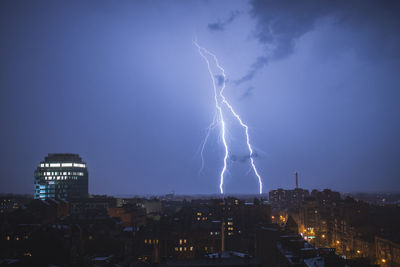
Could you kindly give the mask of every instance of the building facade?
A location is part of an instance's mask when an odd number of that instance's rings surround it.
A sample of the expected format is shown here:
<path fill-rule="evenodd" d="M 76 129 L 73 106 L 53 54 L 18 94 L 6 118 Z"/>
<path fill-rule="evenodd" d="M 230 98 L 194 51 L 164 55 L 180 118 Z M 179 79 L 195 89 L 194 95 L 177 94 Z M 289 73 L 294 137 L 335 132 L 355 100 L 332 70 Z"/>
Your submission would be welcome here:
<path fill-rule="evenodd" d="M 40 162 L 34 173 L 34 199 L 59 199 L 88 198 L 88 172 L 86 163 L 82 161 L 82 158 L 77 154 L 48 154 L 44 161 Z"/>

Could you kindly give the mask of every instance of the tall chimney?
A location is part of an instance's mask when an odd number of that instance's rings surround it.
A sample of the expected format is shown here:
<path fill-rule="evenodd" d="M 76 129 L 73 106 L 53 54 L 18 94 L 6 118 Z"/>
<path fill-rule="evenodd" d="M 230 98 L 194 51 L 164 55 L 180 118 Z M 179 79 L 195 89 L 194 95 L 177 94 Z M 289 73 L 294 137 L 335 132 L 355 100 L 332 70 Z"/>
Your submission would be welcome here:
<path fill-rule="evenodd" d="M 298 189 L 298 174 L 297 170 L 295 174 L 296 178 L 296 189 Z"/>

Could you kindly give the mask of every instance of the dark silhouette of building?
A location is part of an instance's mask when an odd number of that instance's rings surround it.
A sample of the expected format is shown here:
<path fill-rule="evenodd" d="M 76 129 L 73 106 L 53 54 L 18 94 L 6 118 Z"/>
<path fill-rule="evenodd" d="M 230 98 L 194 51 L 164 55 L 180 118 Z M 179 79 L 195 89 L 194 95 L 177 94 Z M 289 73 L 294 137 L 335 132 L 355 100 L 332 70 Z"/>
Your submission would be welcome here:
<path fill-rule="evenodd" d="M 34 173 L 35 180 L 34 181 L 34 199 L 61 199 L 84 198 L 88 198 L 88 172 L 86 164 L 78 154 L 48 154 L 44 161 L 40 163 Z"/>

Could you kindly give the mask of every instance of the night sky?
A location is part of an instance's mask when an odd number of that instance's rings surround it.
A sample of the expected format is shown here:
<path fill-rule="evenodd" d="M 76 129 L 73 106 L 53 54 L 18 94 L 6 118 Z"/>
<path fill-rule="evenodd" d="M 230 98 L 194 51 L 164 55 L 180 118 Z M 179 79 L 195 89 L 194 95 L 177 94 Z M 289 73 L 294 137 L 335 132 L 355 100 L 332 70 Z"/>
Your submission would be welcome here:
<path fill-rule="evenodd" d="M 102 194 L 163 194 L 173 192 L 181 194 L 219 193 L 219 177 L 224 153 L 218 126 L 212 131 L 204 152 L 204 171 L 199 174 L 201 163 L 199 149 L 215 111 L 211 79 L 204 61 L 193 44 L 194 40 L 216 54 L 226 71 L 228 80 L 225 95 L 249 126 L 250 137 L 255 150 L 255 161 L 264 183 L 263 192 L 278 188 L 294 188 L 294 172 L 299 171 L 300 186 L 309 189 L 329 188 L 343 192 L 360 191 L 399 191 L 400 184 L 400 1 L 394 1 L 65 1 L 36 1 L 2 0 L 0 6 L 0 192 L 33 193 L 34 169 L 48 153 L 79 153 L 89 166 L 89 193 Z M 242 130 L 234 120 L 228 120 L 228 140 L 231 150 L 225 188 L 226 193 L 258 193 L 258 182 L 250 168 Z"/>

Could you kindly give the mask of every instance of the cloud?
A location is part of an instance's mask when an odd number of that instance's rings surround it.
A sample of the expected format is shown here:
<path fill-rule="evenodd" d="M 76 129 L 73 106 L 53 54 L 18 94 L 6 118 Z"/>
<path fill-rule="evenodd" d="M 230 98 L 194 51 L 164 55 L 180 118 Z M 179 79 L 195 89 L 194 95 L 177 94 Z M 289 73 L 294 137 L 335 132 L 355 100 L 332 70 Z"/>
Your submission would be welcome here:
<path fill-rule="evenodd" d="M 216 78 L 218 86 L 222 86 L 224 82 L 225 78 L 221 75 L 215 75 L 214 77 Z"/>
<path fill-rule="evenodd" d="M 212 31 L 221 31 L 225 30 L 225 27 L 234 21 L 238 15 L 240 15 L 241 12 L 237 11 L 233 11 L 228 18 L 224 21 L 220 21 L 213 23 L 208 24 L 208 29 Z"/>
<path fill-rule="evenodd" d="M 234 84 L 239 85 L 245 82 L 252 80 L 258 71 L 266 65 L 268 64 L 268 58 L 264 56 L 261 56 L 257 58 L 257 59 L 251 66 L 249 70 L 246 75 L 245 75 L 238 80 L 237 79 Z"/>
<path fill-rule="evenodd" d="M 292 54 L 299 39 L 307 33 L 315 30 L 323 19 L 331 19 L 336 27 L 354 32 L 355 36 L 353 41 L 339 40 L 345 44 L 342 48 L 352 48 L 360 55 L 364 57 L 399 59 L 400 36 L 398 32 L 400 25 L 400 1 L 392 0 L 381 1 L 367 0 L 339 0 L 333 1 L 315 0 L 293 1 L 252 0 L 251 16 L 256 20 L 255 36 L 265 49 L 265 55 L 258 58 L 245 75 L 235 83 L 241 84 L 254 78 L 257 72 L 265 66 L 268 62 L 285 58 Z M 329 47 L 334 50 L 338 47 Z"/>
<path fill-rule="evenodd" d="M 254 86 L 250 86 L 246 89 L 245 90 L 241 97 L 242 99 L 247 97 L 251 96 L 253 91 L 255 88 Z"/>
<path fill-rule="evenodd" d="M 240 156 L 236 155 L 231 155 L 230 158 L 231 161 L 233 162 L 246 163 L 249 159 L 250 161 L 250 156 L 248 155 L 244 155 Z M 252 157 L 253 159 L 258 158 L 260 158 L 260 155 L 256 152 L 254 150 Z"/>

